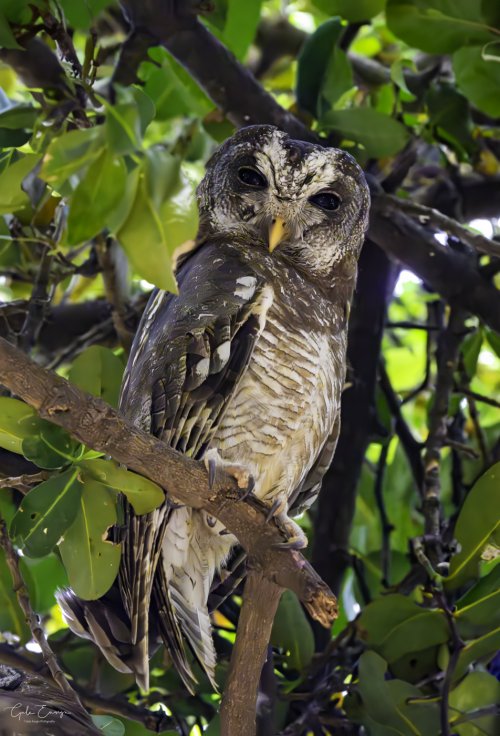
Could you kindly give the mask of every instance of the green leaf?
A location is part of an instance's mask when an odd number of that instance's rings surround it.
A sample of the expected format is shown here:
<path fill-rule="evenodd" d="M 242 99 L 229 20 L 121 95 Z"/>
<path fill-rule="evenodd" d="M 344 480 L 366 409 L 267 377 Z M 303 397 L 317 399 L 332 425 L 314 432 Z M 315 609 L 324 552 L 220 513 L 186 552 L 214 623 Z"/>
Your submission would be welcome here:
<path fill-rule="evenodd" d="M 495 118 L 500 116 L 500 96 L 497 92 L 500 88 L 500 63 L 484 60 L 482 54 L 482 47 L 475 46 L 468 48 L 462 48 L 453 53 L 453 68 L 457 85 L 473 105 L 483 112 Z"/>
<path fill-rule="evenodd" d="M 133 507 L 136 514 L 140 515 L 152 511 L 163 503 L 165 499 L 165 494 L 161 487 L 152 481 L 141 476 L 120 466 L 112 460 L 95 459 L 81 461 L 80 466 L 83 472 L 82 477 L 85 483 L 88 479 L 97 480 L 119 492 L 123 493 Z"/>
<path fill-rule="evenodd" d="M 21 645 L 25 643 L 31 638 L 31 632 L 26 622 L 26 618 L 19 605 L 16 594 L 13 590 L 13 583 L 9 567 L 8 567 L 3 549 L 0 549 L 0 631 L 5 632 L 9 632 L 19 637 Z"/>
<path fill-rule="evenodd" d="M 108 151 L 103 150 L 99 157 L 91 164 L 76 189 L 72 197 L 68 219 L 67 241 L 69 245 L 76 245 L 87 241 L 101 232 L 106 226 L 109 220 L 110 213 L 120 206 L 125 192 L 127 172 L 123 158 L 115 155 Z"/>
<path fill-rule="evenodd" d="M 22 454 L 22 445 L 25 438 L 36 433 L 38 429 L 38 417 L 34 409 L 20 400 L 6 397 L 0 397 L 0 447 L 15 453 Z"/>
<path fill-rule="evenodd" d="M 95 345 L 88 348 L 79 355 L 74 362 L 68 374 L 68 379 L 80 389 L 103 399 L 114 407 L 118 406 L 121 383 L 124 367 L 122 361 L 110 349 Z"/>
<path fill-rule="evenodd" d="M 141 148 L 142 126 L 140 111 L 136 101 L 133 97 L 130 90 L 121 89 L 119 92 L 118 103 L 110 104 L 105 98 L 98 97 L 106 109 L 106 123 L 105 127 L 107 143 L 110 150 L 118 155 L 133 153 Z"/>
<path fill-rule="evenodd" d="M 0 128 L 10 129 L 27 128 L 32 129 L 35 122 L 41 110 L 31 105 L 23 104 L 14 105 L 0 112 Z"/>
<path fill-rule="evenodd" d="M 445 579 L 444 584 L 447 589 L 452 590 L 461 586 L 469 580 L 479 576 L 479 564 L 482 553 L 491 538 L 500 526 L 500 463 L 496 463 L 480 477 L 468 494 L 460 511 L 455 530 L 455 537 L 460 546 L 460 551 L 451 560 L 449 576 Z"/>
<path fill-rule="evenodd" d="M 471 664 L 479 662 L 487 663 L 496 653 L 500 648 L 500 627 L 493 629 L 481 637 L 468 642 L 465 647 L 461 650 L 453 678 L 454 682 L 460 680 Z"/>
<path fill-rule="evenodd" d="M 320 96 L 331 58 L 334 52 L 337 43 L 344 30 L 338 18 L 332 18 L 321 25 L 306 41 L 298 57 L 297 84 L 296 92 L 298 104 L 304 109 L 310 112 L 313 116 L 317 116 L 320 109 Z"/>
<path fill-rule="evenodd" d="M 12 48 L 20 49 L 21 47 L 17 42 L 13 34 L 9 23 L 3 12 L 0 12 L 0 47 L 5 48 Z"/>
<path fill-rule="evenodd" d="M 177 286 L 172 270 L 171 257 L 176 247 L 195 236 L 197 229 L 197 209 L 192 185 L 182 172 L 176 182 L 169 182 L 168 188 L 159 170 L 151 165 L 151 156 L 149 155 L 142 160 L 135 200 L 129 215 L 125 222 L 117 234 L 118 239 L 135 269 L 141 276 L 162 289 L 177 292 Z M 169 191 L 173 192 L 159 207 L 158 204 Z M 175 169 L 173 166 L 167 173 L 172 174 Z"/>
<path fill-rule="evenodd" d="M 255 36 L 259 21 L 261 12 L 262 0 L 245 0 L 245 3 L 240 0 L 228 0 L 226 19 L 223 34 L 223 41 L 238 59 L 243 59 L 247 51 Z"/>
<path fill-rule="evenodd" d="M 478 14 L 477 3 L 470 0 L 388 0 L 386 15 L 388 28 L 397 36 L 409 45 L 431 53 L 450 53 L 462 47 L 477 44 L 484 44 L 496 38 Z"/>
<path fill-rule="evenodd" d="M 116 4 L 114 0 L 85 0 L 82 2 L 78 0 L 58 0 L 64 12 L 65 19 L 72 28 L 87 31 L 91 25 L 94 19 L 106 8 Z"/>
<path fill-rule="evenodd" d="M 500 624 L 500 566 L 498 563 L 492 571 L 477 583 L 458 601 L 455 616 L 460 634 L 464 639 L 476 637 L 486 633 Z"/>
<path fill-rule="evenodd" d="M 387 0 L 312 0 L 313 4 L 317 7 L 324 13 L 328 15 L 339 15 L 351 22 L 365 21 L 370 19 L 382 12 Z"/>
<path fill-rule="evenodd" d="M 74 521 L 78 508 L 78 504 L 82 491 L 82 485 L 78 479 L 78 469 L 72 468 L 59 475 L 54 476 L 34 488 L 24 497 L 18 510 L 11 523 L 10 530 L 13 537 L 20 540 L 25 553 L 32 557 L 42 557 L 50 553 L 66 530 Z"/>
<path fill-rule="evenodd" d="M 118 572 L 121 552 L 121 546 L 106 540 L 106 535 L 110 527 L 116 523 L 116 499 L 113 493 L 104 485 L 96 481 L 87 481 L 76 509 L 77 514 L 73 523 L 65 533 L 59 547 L 61 555 L 71 586 L 77 595 L 87 600 L 94 600 L 104 595 L 113 583 Z"/>
<path fill-rule="evenodd" d="M 468 714 L 472 714 L 480 709 L 500 703 L 500 683 L 494 676 L 484 672 L 471 672 L 450 692 L 449 701 L 450 722 L 451 730 L 459 736 L 497 736 L 499 723 L 498 716 L 492 715 L 479 718 L 476 715 L 470 723 L 464 723 Z"/>
<path fill-rule="evenodd" d="M 344 705 L 349 718 L 355 722 L 364 724 L 367 728 L 370 736 L 430 736 L 438 733 L 439 721 L 439 712 L 436 704 L 426 703 L 410 703 L 410 699 L 423 698 L 419 689 L 401 680 L 385 680 L 387 664 L 377 653 L 369 651 L 363 653 L 359 661 L 359 680 L 355 692 L 346 698 Z"/>
<path fill-rule="evenodd" d="M 390 594 L 376 600 L 366 606 L 357 622 L 357 626 L 361 637 L 365 640 L 366 644 L 380 654 L 389 662 L 395 661 L 408 653 L 426 649 L 432 646 L 446 642 L 449 637 L 449 627 L 443 612 L 439 610 L 424 608 L 418 605 L 408 598 L 399 594 Z"/>
<path fill-rule="evenodd" d="M 463 357 L 464 365 L 468 376 L 472 379 L 475 375 L 479 356 L 483 341 L 483 334 L 481 328 L 466 337 L 462 343 L 461 348 L 461 353 Z"/>
<path fill-rule="evenodd" d="M 21 571 L 29 592 L 30 602 L 34 610 L 39 613 L 46 613 L 56 602 L 54 594 L 57 588 L 61 588 L 68 585 L 67 576 L 63 566 L 59 558 L 54 554 L 50 554 L 45 557 L 36 559 L 24 556 L 19 561 Z"/>
<path fill-rule="evenodd" d="M 326 129 L 333 130 L 342 135 L 345 139 L 359 143 L 364 147 L 368 155 L 372 157 L 381 157 L 390 156 L 396 153 L 404 147 L 409 139 L 409 133 L 401 123 L 371 108 L 353 108 L 355 109 L 330 111 L 322 118 L 321 123 Z"/>
<path fill-rule="evenodd" d="M 464 153 L 471 155 L 475 150 L 477 146 L 472 136 L 472 127 L 468 102 L 465 97 L 458 92 L 454 86 L 441 82 L 436 82 L 428 89 L 425 99 L 429 114 L 429 124 L 435 136 L 451 145 L 463 159 Z"/>
<path fill-rule="evenodd" d="M 125 733 L 125 726 L 120 720 L 111 716 L 97 715 L 92 715 L 91 717 L 94 723 L 105 736 L 123 736 Z"/>
<path fill-rule="evenodd" d="M 31 137 L 31 133 L 22 129 L 18 130 L 13 130 L 5 128 L 0 128 L 0 148 L 6 148 L 19 147 L 25 144 Z"/>
<path fill-rule="evenodd" d="M 300 671 L 309 664 L 314 653 L 314 636 L 308 620 L 295 594 L 287 590 L 282 595 L 273 624 L 271 636 L 271 642 L 273 646 L 281 648 L 287 652 L 287 662 L 290 668 Z"/>
<path fill-rule="evenodd" d="M 25 457 L 39 467 L 45 469 L 59 469 L 81 455 L 82 445 L 71 437 L 64 429 L 44 420 L 38 419 L 33 432 L 22 441 L 22 452 Z M 32 427 L 31 421 L 28 427 Z"/>
<path fill-rule="evenodd" d="M 51 142 L 45 155 L 39 176 L 57 190 L 74 175 L 93 162 L 100 154 L 105 144 L 102 127 L 95 127 L 81 130 L 74 130 L 63 134 Z"/>
<path fill-rule="evenodd" d="M 0 214 L 10 214 L 26 208 L 30 203 L 28 195 L 22 188 L 23 182 L 26 178 L 33 170 L 40 159 L 40 155 L 26 154 L 3 170 L 0 176 Z"/>

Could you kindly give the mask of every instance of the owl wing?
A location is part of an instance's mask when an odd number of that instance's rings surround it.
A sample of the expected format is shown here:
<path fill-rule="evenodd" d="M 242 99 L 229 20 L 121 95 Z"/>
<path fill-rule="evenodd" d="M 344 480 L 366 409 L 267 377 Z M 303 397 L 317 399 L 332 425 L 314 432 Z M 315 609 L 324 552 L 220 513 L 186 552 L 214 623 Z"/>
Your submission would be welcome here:
<path fill-rule="evenodd" d="M 238 258 L 236 250 L 222 258 L 218 249 L 207 244 L 186 262 L 179 275 L 180 291 L 178 297 L 157 291 L 151 297 L 133 345 L 124 382 L 120 407 L 136 424 L 168 443 L 171 447 L 196 459 L 202 458 L 214 435 L 237 385 L 247 368 L 255 345 L 264 325 L 266 312 L 272 300 L 272 289 L 252 267 Z M 125 607 L 130 618 L 132 641 L 136 649 L 135 668 L 142 685 L 147 686 L 150 600 L 154 586 L 161 635 L 180 673 L 189 688 L 192 677 L 162 568 L 158 563 L 163 539 L 170 512 L 167 504 L 148 515 L 136 516 L 126 504 L 126 535 L 120 573 L 120 585 Z M 194 651 L 213 680 L 213 663 L 200 655 L 199 639 L 207 640 L 202 631 L 186 632 Z"/>

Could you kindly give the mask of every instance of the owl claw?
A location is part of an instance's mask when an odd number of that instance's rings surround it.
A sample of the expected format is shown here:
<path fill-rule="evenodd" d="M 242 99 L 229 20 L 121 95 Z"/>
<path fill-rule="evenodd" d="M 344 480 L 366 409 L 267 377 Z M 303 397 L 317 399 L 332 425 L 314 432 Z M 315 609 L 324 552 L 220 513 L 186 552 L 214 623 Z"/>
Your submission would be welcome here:
<path fill-rule="evenodd" d="M 255 487 L 255 480 L 254 476 L 250 474 L 248 477 L 248 481 L 246 489 L 242 489 L 243 492 L 241 494 L 238 500 L 244 500 L 246 499 L 253 494 L 253 491 Z"/>
<path fill-rule="evenodd" d="M 213 489 L 212 488 L 215 482 L 217 466 L 216 460 L 214 458 L 210 458 L 207 463 L 208 477 L 208 481 L 209 489 Z"/>
<path fill-rule="evenodd" d="M 245 499 L 252 493 L 255 487 L 255 479 L 249 471 L 246 466 L 228 461 L 222 459 L 217 449 L 213 448 L 205 452 L 204 463 L 208 473 L 208 482 L 210 490 L 214 486 L 219 471 L 227 474 L 231 476 L 236 480 L 238 487 L 242 491 L 240 499 Z"/>
<path fill-rule="evenodd" d="M 283 550 L 301 550 L 307 547 L 307 538 L 302 534 L 301 536 L 297 536 L 291 537 L 287 540 L 283 542 L 277 543 L 272 545 L 274 549 Z"/>

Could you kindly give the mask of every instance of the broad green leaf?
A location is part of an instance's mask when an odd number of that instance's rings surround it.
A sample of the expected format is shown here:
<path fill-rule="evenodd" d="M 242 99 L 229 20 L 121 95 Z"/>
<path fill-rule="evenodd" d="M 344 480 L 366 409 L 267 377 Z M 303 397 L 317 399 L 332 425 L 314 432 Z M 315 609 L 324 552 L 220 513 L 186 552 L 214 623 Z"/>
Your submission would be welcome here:
<path fill-rule="evenodd" d="M 25 104 L 18 105 L 14 105 L 0 112 L 0 128 L 10 129 L 27 128 L 32 128 L 40 112 L 40 108 Z"/>
<path fill-rule="evenodd" d="M 403 148 L 409 139 L 409 133 L 401 123 L 371 108 L 354 108 L 347 110 L 334 110 L 325 114 L 321 121 L 322 126 L 329 130 L 333 130 L 340 134 L 344 139 L 357 142 L 363 146 L 370 157 L 383 157 L 393 155 Z"/>
<path fill-rule="evenodd" d="M 141 276 L 160 288 L 177 293 L 177 285 L 172 271 L 171 258 L 176 247 L 195 236 L 197 228 L 197 209 L 192 185 L 182 172 L 169 197 L 158 208 L 158 203 L 166 193 L 165 182 L 157 174 L 157 170 L 150 166 L 150 158 L 146 157 L 142 163 L 135 200 L 129 215 L 125 222 L 117 234 L 118 239 L 135 269 Z"/>
<path fill-rule="evenodd" d="M 477 363 L 483 340 L 483 334 L 481 328 L 466 337 L 462 343 L 461 348 L 461 352 L 463 359 L 465 369 L 470 379 L 472 379 L 476 373 Z"/>
<path fill-rule="evenodd" d="M 496 38 L 489 29 L 487 24 L 478 14 L 478 3 L 470 0 L 388 0 L 386 16 L 389 29 L 397 36 L 409 45 L 431 53 L 450 53 L 464 46 L 487 43 Z"/>
<path fill-rule="evenodd" d="M 107 144 L 110 150 L 118 155 L 130 154 L 141 148 L 142 128 L 142 122 L 139 107 L 130 90 L 118 89 L 118 102 L 110 103 L 104 98 L 99 98 L 106 110 L 106 122 L 105 127 Z"/>
<path fill-rule="evenodd" d="M 30 203 L 29 196 L 22 188 L 23 182 L 26 178 L 33 170 L 40 159 L 40 156 L 32 154 L 25 154 L 19 159 L 4 169 L 0 175 L 0 214 L 10 214 L 26 208 Z"/>
<path fill-rule="evenodd" d="M 26 554 L 31 557 L 42 557 L 49 554 L 75 519 L 82 490 L 82 485 L 78 479 L 78 469 L 72 468 L 60 474 L 52 477 L 34 488 L 24 497 L 18 510 L 11 523 L 10 530 L 12 536 L 20 541 Z"/>
<path fill-rule="evenodd" d="M 68 585 L 67 576 L 60 560 L 53 552 L 45 557 L 35 559 L 25 556 L 20 559 L 20 568 L 28 589 L 31 604 L 34 610 L 39 613 L 45 613 L 56 603 L 54 594 L 57 588 L 61 588 Z"/>
<path fill-rule="evenodd" d="M 125 187 L 121 201 L 112 211 L 108 213 L 107 220 L 107 225 L 111 233 L 115 235 L 121 228 L 129 216 L 137 195 L 137 191 L 141 169 L 138 165 L 130 171 L 128 171 L 125 181 Z"/>
<path fill-rule="evenodd" d="M 105 736 L 123 736 L 125 733 L 125 726 L 120 720 L 112 716 L 106 715 L 92 715 L 91 718 L 94 723 Z"/>
<path fill-rule="evenodd" d="M 472 126 L 468 102 L 464 96 L 458 92 L 456 88 L 450 84 L 436 82 L 428 89 L 425 98 L 429 114 L 429 124 L 435 136 L 451 145 L 462 158 L 466 154 L 472 154 L 477 146 L 472 136 Z"/>
<path fill-rule="evenodd" d="M 282 595 L 273 624 L 271 636 L 271 642 L 273 646 L 281 648 L 288 653 L 287 662 L 290 668 L 300 671 L 309 664 L 314 653 L 314 636 L 309 622 L 295 594 L 287 590 Z"/>
<path fill-rule="evenodd" d="M 449 627 L 446 619 L 442 611 L 425 608 L 418 605 L 408 598 L 399 594 L 390 594 L 376 600 L 366 606 L 357 622 L 357 626 L 361 637 L 365 640 L 366 644 L 380 654 L 389 662 L 396 660 L 408 653 L 426 649 L 432 646 L 446 642 L 449 638 Z"/>
<path fill-rule="evenodd" d="M 500 625 L 500 565 L 497 564 L 492 571 L 477 583 L 458 601 L 455 616 L 460 633 L 463 639 L 476 637 L 486 633 L 492 628 Z"/>
<path fill-rule="evenodd" d="M 0 447 L 22 455 L 22 443 L 25 438 L 36 433 L 38 426 L 38 417 L 34 409 L 20 400 L 6 397 L 0 397 Z"/>
<path fill-rule="evenodd" d="M 314 116 L 318 116 L 322 111 L 321 96 L 322 90 L 329 67 L 330 62 L 335 50 L 336 45 L 343 32 L 343 28 L 338 18 L 332 18 L 321 25 L 306 41 L 298 57 L 297 82 L 296 92 L 298 104 Z"/>
<path fill-rule="evenodd" d="M 16 594 L 13 590 L 13 583 L 11 574 L 5 559 L 5 552 L 0 548 L 0 631 L 5 632 L 10 632 L 19 637 L 21 645 L 25 643 L 31 638 L 31 632 L 26 622 L 26 618 L 19 605 Z"/>
<path fill-rule="evenodd" d="M 107 225 L 110 213 L 120 206 L 125 192 L 127 172 L 123 158 L 112 154 L 108 151 L 103 151 L 100 155 L 89 167 L 84 177 L 80 182 L 72 196 L 68 220 L 68 226 L 67 241 L 69 245 L 76 245 L 87 241 L 101 232 Z"/>
<path fill-rule="evenodd" d="M 411 699 L 421 699 L 422 694 L 419 689 L 401 680 L 386 680 L 387 663 L 375 652 L 368 651 L 363 653 L 359 661 L 359 681 L 355 691 L 345 699 L 344 706 L 350 719 L 363 724 L 368 728 L 370 736 L 430 736 L 438 733 L 439 713 L 437 704 L 425 703 L 410 703 Z"/>
<path fill-rule="evenodd" d="M 324 13 L 330 15 L 338 15 L 351 22 L 366 21 L 372 18 L 383 10 L 387 0 L 312 0 L 313 4 L 317 7 Z"/>
<path fill-rule="evenodd" d="M 228 0 L 226 19 L 223 35 L 223 39 L 225 43 L 238 59 L 243 59 L 247 51 L 255 36 L 261 13 L 262 0 L 245 0 L 245 3 L 240 0 Z"/>
<path fill-rule="evenodd" d="M 68 376 L 69 380 L 79 388 L 91 394 L 102 398 L 114 407 L 118 407 L 118 402 L 122 377 L 124 368 L 122 361 L 108 348 L 95 345 L 88 348 L 77 357 L 70 370 Z"/>
<path fill-rule="evenodd" d="M 70 26 L 74 29 L 84 30 L 88 30 L 94 19 L 106 8 L 110 6 L 116 5 L 115 0 L 59 0 L 60 5 L 63 9 L 65 18 Z"/>
<path fill-rule="evenodd" d="M 102 128 L 95 127 L 81 130 L 74 130 L 65 133 L 51 142 L 45 155 L 39 176 L 57 190 L 69 179 L 90 164 L 99 156 L 105 145 Z"/>
<path fill-rule="evenodd" d="M 461 650 L 453 678 L 455 682 L 461 679 L 471 664 L 480 661 L 487 663 L 496 653 L 500 648 L 500 626 L 488 632 L 482 636 L 467 643 L 465 647 Z"/>
<path fill-rule="evenodd" d="M 47 421 L 38 419 L 34 427 L 35 431 L 26 436 L 22 443 L 22 452 L 25 457 L 39 467 L 45 469 L 54 469 L 61 468 L 81 455 L 82 445 L 71 437 L 64 429 Z M 32 426 L 30 421 L 29 426 Z"/>
<path fill-rule="evenodd" d="M 453 732 L 460 736 L 498 736 L 499 716 L 492 715 L 479 718 L 475 716 L 469 723 L 465 722 L 468 713 L 472 714 L 480 709 L 500 703 L 500 683 L 494 676 L 484 672 L 471 672 L 450 692 L 449 701 L 450 725 Z"/>
<path fill-rule="evenodd" d="M 482 553 L 491 538 L 500 527 L 500 463 L 496 463 L 480 477 L 468 494 L 460 511 L 455 530 L 455 536 L 460 546 L 460 551 L 451 560 L 449 576 L 444 581 L 445 587 L 450 590 L 456 589 L 471 579 L 479 576 L 479 564 Z"/>
<path fill-rule="evenodd" d="M 112 460 L 95 459 L 79 462 L 82 469 L 82 478 L 85 483 L 89 478 L 99 481 L 115 490 L 123 493 L 133 507 L 136 514 L 140 515 L 152 511 L 163 503 L 165 499 L 165 493 L 156 483 L 120 466 Z"/>
<path fill-rule="evenodd" d="M 500 96 L 497 92 L 500 88 L 500 63 L 483 59 L 481 46 L 474 46 L 469 48 L 462 48 L 453 53 L 453 68 L 457 85 L 475 107 L 490 116 L 496 118 L 500 116 Z"/>
<path fill-rule="evenodd" d="M 3 12 L 0 12 L 0 47 L 5 48 L 21 48 L 17 42 L 13 34 L 9 23 Z"/>
<path fill-rule="evenodd" d="M 23 129 L 15 130 L 4 128 L 0 128 L 0 148 L 6 148 L 19 147 L 25 144 L 31 137 L 32 133 Z"/>
<path fill-rule="evenodd" d="M 159 67 L 150 63 L 143 64 L 141 68 L 141 77 L 145 82 L 144 91 L 152 100 L 156 109 L 155 120 L 167 120 L 181 115 L 202 116 L 212 110 L 214 105 L 185 70 L 168 53 L 165 49 L 157 47 L 149 50 L 149 56 Z"/>
<path fill-rule="evenodd" d="M 116 523 L 116 499 L 113 493 L 104 485 L 96 481 L 87 481 L 76 508 L 76 517 L 73 523 L 64 534 L 63 540 L 59 543 L 59 549 L 71 586 L 77 595 L 88 600 L 94 600 L 104 595 L 116 578 L 120 560 L 121 546 L 106 540 L 106 535 L 111 526 Z"/>

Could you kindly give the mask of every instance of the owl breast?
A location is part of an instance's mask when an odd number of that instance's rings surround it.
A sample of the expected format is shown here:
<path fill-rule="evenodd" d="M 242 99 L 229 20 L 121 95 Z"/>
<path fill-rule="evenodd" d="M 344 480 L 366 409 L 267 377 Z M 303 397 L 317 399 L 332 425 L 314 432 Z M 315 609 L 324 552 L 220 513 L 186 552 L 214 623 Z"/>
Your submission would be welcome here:
<path fill-rule="evenodd" d="M 344 331 L 332 336 L 328 315 L 310 315 L 311 304 L 308 298 L 309 313 L 307 321 L 303 315 L 291 314 L 289 305 L 275 298 L 268 312 L 264 327 L 255 347 L 248 369 L 241 380 L 215 436 L 212 446 L 217 447 L 223 459 L 247 465 L 256 480 L 255 493 L 261 500 L 272 501 L 277 494 L 290 495 L 308 473 L 331 430 L 339 409 L 344 373 L 345 336 Z M 313 324 L 308 328 L 304 327 L 306 322 Z"/>

